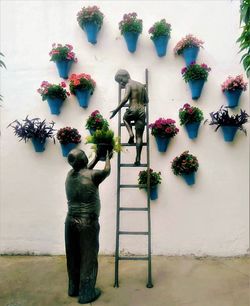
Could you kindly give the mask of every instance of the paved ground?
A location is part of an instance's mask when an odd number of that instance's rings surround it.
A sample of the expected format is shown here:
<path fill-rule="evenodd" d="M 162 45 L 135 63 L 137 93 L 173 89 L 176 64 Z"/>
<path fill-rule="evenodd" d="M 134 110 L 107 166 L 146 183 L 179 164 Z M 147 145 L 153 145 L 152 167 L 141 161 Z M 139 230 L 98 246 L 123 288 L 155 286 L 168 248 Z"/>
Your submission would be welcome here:
<path fill-rule="evenodd" d="M 250 306 L 250 257 L 226 259 L 218 258 L 214 259 L 210 258 L 199 259 L 190 257 L 153 257 L 153 272 L 154 288 L 150 289 L 145 288 L 146 280 L 146 262 L 121 262 L 120 277 L 120 288 L 113 288 L 114 268 L 114 257 L 100 256 L 99 261 L 100 268 L 97 285 L 104 292 L 99 299 L 90 305 L 97 306 L 213 306 Z M 78 305 L 77 298 L 71 298 L 67 296 L 67 280 L 65 260 L 65 256 L 0 256 L 0 306 L 56 306 L 65 305 L 69 306 Z"/>

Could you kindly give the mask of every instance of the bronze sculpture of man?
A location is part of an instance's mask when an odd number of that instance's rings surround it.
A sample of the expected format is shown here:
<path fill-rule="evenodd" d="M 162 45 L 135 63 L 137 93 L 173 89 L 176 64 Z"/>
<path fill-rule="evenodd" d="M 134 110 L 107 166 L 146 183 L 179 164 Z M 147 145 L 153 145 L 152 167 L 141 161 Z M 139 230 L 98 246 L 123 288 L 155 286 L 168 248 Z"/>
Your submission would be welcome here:
<path fill-rule="evenodd" d="M 98 161 L 98 155 L 88 166 L 88 159 L 83 150 L 75 149 L 68 154 L 68 161 L 73 169 L 69 171 L 65 184 L 68 203 L 68 211 L 65 223 L 65 240 L 68 277 L 69 281 L 68 288 L 68 296 L 79 296 L 79 303 L 83 304 L 92 302 L 98 298 L 101 293 L 100 289 L 95 288 L 98 266 L 98 262 L 97 258 L 99 249 L 99 224 L 98 219 L 100 211 L 100 203 L 98 187 L 101 182 L 110 174 L 110 162 L 108 153 L 106 157 L 105 166 L 103 170 L 95 170 L 93 169 Z"/>
<path fill-rule="evenodd" d="M 124 97 L 121 102 L 115 110 L 113 110 L 110 119 L 114 117 L 119 110 L 129 101 L 129 107 L 127 108 L 123 118 L 124 123 L 128 131 L 129 135 L 129 139 L 128 143 L 134 143 L 134 134 L 132 128 L 132 121 L 135 125 L 136 137 L 136 158 L 134 164 L 136 165 L 140 165 L 142 147 L 143 143 L 143 134 L 145 126 L 145 116 L 146 118 L 145 107 L 146 103 L 148 103 L 148 95 L 146 89 L 144 85 L 138 82 L 131 79 L 129 73 L 125 70 L 120 69 L 115 76 L 115 80 L 120 84 L 121 88 L 125 88 L 125 93 Z"/>

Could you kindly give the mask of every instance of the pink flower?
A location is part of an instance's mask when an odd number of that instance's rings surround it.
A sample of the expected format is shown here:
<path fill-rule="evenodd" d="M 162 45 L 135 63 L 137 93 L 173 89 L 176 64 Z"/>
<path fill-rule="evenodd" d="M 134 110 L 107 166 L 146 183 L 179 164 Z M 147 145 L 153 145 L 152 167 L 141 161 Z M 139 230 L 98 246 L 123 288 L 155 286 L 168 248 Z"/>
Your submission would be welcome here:
<path fill-rule="evenodd" d="M 61 82 L 61 86 L 65 88 L 66 87 L 66 83 L 65 82 Z"/>
<path fill-rule="evenodd" d="M 182 68 L 181 73 L 184 74 L 186 73 L 187 69 L 187 67 L 183 67 L 185 68 Z"/>
<path fill-rule="evenodd" d="M 191 106 L 187 103 L 185 104 L 184 104 L 183 108 L 189 108 Z"/>

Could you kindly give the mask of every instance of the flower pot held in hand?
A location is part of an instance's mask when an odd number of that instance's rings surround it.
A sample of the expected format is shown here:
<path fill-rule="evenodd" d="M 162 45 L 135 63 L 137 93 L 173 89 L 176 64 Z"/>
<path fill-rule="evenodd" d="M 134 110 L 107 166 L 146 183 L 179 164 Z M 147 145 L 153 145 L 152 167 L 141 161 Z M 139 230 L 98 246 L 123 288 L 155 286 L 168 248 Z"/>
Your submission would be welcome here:
<path fill-rule="evenodd" d="M 167 137 L 165 137 L 155 136 L 156 144 L 157 142 L 158 151 L 161 152 L 166 152 L 168 145 L 170 141 L 170 137 L 165 136 Z"/>
<path fill-rule="evenodd" d="M 68 79 L 68 75 L 72 65 L 73 61 L 74 60 L 63 60 L 59 61 L 55 61 L 58 71 L 60 77 L 64 79 Z"/>
<path fill-rule="evenodd" d="M 96 44 L 97 42 L 97 37 L 100 30 L 100 26 L 95 22 L 93 20 L 92 22 L 88 22 L 84 23 L 83 28 L 87 35 L 87 40 L 92 44 Z"/>
<path fill-rule="evenodd" d="M 138 38 L 140 34 L 137 32 L 124 32 L 123 36 L 124 36 L 127 46 L 129 52 L 134 53 L 136 51 Z"/>
<path fill-rule="evenodd" d="M 36 152 L 41 152 L 45 151 L 45 142 L 40 142 L 42 141 L 38 138 L 35 137 L 31 138 L 32 143 Z"/>
<path fill-rule="evenodd" d="M 111 153 L 113 149 L 113 146 L 110 144 L 103 143 L 99 143 L 98 145 L 97 143 L 97 156 L 98 156 L 100 161 L 105 161 L 106 159 L 107 152 Z"/>
<path fill-rule="evenodd" d="M 235 136 L 238 129 L 238 127 L 236 126 L 221 126 L 222 132 L 223 132 L 224 140 L 227 142 L 231 142 L 233 141 Z"/>
<path fill-rule="evenodd" d="M 197 137 L 200 124 L 200 122 L 191 122 L 193 123 L 189 123 L 185 124 L 185 128 L 187 132 L 190 139 L 193 139 Z"/>
<path fill-rule="evenodd" d="M 83 108 L 87 108 L 89 104 L 89 100 L 91 95 L 91 91 L 90 89 L 86 89 L 80 90 L 81 89 L 76 89 L 75 92 L 75 94 L 79 103 L 79 105 Z"/>
<path fill-rule="evenodd" d="M 60 114 L 60 110 L 63 103 L 63 100 L 58 98 L 52 98 L 48 97 L 47 99 L 51 113 L 51 114 L 58 115 Z"/>
<path fill-rule="evenodd" d="M 61 142 L 61 148 L 63 157 L 67 157 L 70 151 L 76 147 L 77 145 L 76 143 L 72 143 L 62 144 Z"/>
<path fill-rule="evenodd" d="M 186 65 L 188 66 L 193 62 L 195 62 L 199 51 L 199 48 L 195 46 L 191 46 L 189 47 L 185 47 L 182 52 L 182 54 L 184 58 Z"/>
<path fill-rule="evenodd" d="M 194 184 L 195 184 L 195 172 L 194 172 L 187 174 L 183 174 L 181 175 L 187 184 L 190 186 Z"/>
<path fill-rule="evenodd" d="M 228 106 L 229 108 L 233 108 L 238 106 L 240 97 L 242 92 L 242 89 L 238 89 L 234 90 L 225 90 L 224 93 L 226 97 L 228 102 Z"/>
<path fill-rule="evenodd" d="M 155 46 L 156 51 L 158 56 L 161 57 L 165 56 L 166 54 L 167 47 L 169 39 L 169 36 L 163 35 L 161 36 L 159 36 L 153 39 L 152 39 Z"/>
<path fill-rule="evenodd" d="M 188 83 L 191 90 L 192 98 L 193 100 L 197 100 L 200 96 L 204 85 L 205 81 L 204 79 L 200 79 L 198 80 L 190 80 Z"/>

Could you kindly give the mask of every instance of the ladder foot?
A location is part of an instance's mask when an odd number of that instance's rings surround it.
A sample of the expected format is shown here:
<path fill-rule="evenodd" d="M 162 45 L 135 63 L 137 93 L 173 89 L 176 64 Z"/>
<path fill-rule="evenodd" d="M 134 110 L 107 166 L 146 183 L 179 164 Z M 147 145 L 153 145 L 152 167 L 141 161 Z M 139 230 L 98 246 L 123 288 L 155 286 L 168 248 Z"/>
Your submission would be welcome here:
<path fill-rule="evenodd" d="M 115 283 L 114 286 L 114 288 L 119 288 L 119 284 L 117 283 Z"/>
<path fill-rule="evenodd" d="M 151 283 L 147 283 L 146 287 L 149 288 L 153 288 L 154 287 L 152 283 L 150 282 Z"/>

